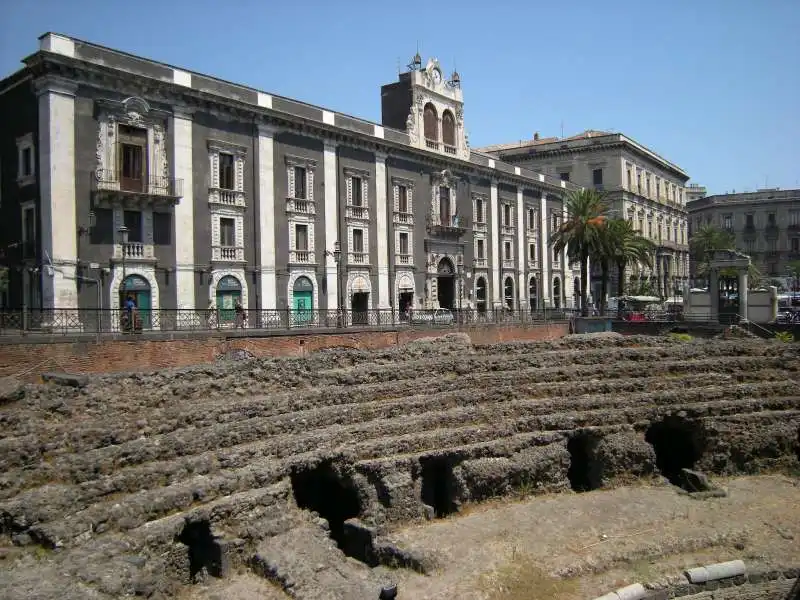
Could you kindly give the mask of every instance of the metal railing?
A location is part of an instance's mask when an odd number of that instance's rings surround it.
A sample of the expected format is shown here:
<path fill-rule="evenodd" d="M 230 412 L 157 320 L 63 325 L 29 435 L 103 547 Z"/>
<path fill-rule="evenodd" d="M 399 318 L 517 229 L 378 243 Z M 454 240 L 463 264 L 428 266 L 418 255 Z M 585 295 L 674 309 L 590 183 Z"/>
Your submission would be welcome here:
<path fill-rule="evenodd" d="M 245 310 L 237 313 L 234 309 L 139 309 L 132 311 L 121 309 L 0 309 L 0 335 L 143 334 L 161 332 L 178 332 L 230 330 L 269 331 L 289 331 L 306 329 L 371 328 L 453 328 L 461 326 L 538 323 L 568 320 L 577 314 L 573 309 L 513 310 L 499 308 L 482 311 L 472 309 L 436 310 L 417 310 L 404 313 L 390 309 L 348 310 Z"/>
<path fill-rule="evenodd" d="M 178 198 L 183 196 L 183 179 L 153 175 L 141 177 L 125 177 L 120 169 L 99 169 L 91 173 L 92 191 L 96 193 L 115 192 L 150 195 L 151 196 L 164 196 Z"/>

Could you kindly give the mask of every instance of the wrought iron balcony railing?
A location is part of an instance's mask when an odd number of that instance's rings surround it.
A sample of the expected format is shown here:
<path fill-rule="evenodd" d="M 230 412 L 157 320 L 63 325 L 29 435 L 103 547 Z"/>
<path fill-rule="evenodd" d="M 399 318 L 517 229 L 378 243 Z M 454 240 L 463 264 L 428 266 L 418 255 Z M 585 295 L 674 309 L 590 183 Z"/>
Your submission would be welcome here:
<path fill-rule="evenodd" d="M 461 235 L 467 230 L 468 226 L 466 218 L 459 215 L 451 215 L 429 214 L 427 221 L 428 230 L 433 233 L 441 233 Z"/>
<path fill-rule="evenodd" d="M 99 169 L 92 173 L 92 189 L 94 193 L 102 195 L 106 194 L 115 195 L 136 195 L 177 199 L 183 197 L 183 179 L 153 175 L 128 177 L 119 169 Z"/>

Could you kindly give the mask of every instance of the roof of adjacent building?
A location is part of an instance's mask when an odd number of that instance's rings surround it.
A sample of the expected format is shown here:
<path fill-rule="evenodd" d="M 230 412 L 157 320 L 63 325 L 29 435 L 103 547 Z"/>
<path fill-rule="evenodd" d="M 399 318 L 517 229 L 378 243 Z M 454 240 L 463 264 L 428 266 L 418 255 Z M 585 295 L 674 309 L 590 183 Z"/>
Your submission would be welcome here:
<path fill-rule="evenodd" d="M 711 195 L 687 201 L 686 205 L 689 212 L 714 207 L 720 207 L 738 205 L 745 205 L 778 203 L 795 202 L 800 206 L 800 189 L 781 190 L 778 188 L 763 189 L 752 192 L 746 192 L 721 194 Z"/>
<path fill-rule="evenodd" d="M 537 134 L 531 139 L 516 142 L 492 145 L 483 147 L 475 150 L 500 157 L 528 150 L 533 150 L 545 152 L 552 150 L 561 150 L 565 143 L 573 148 L 578 147 L 580 142 L 584 142 L 588 140 L 598 140 L 606 142 L 618 142 L 625 143 L 651 159 L 672 170 L 678 174 L 688 179 L 688 174 L 678 166 L 626 135 L 619 133 L 598 130 L 588 129 L 580 133 L 567 137 L 550 137 L 540 138 Z"/>
<path fill-rule="evenodd" d="M 324 128 L 333 127 L 341 131 L 371 138 L 373 142 L 402 146 L 413 152 L 437 158 L 444 158 L 455 163 L 464 161 L 459 158 L 445 155 L 412 145 L 407 132 L 296 100 L 163 63 L 54 32 L 48 32 L 39 37 L 40 49 L 22 61 L 29 65 L 43 55 L 69 59 L 156 80 L 168 85 L 174 85 L 219 98 L 219 102 L 233 102 L 270 116 L 290 115 Z M 580 186 L 522 167 L 510 164 L 486 153 L 470 149 L 468 164 L 489 169 L 510 178 L 516 177 L 550 188 L 560 188 L 567 191 L 580 189 Z M 26 67 L 0 81 L 0 91 L 18 84 L 25 78 Z"/>

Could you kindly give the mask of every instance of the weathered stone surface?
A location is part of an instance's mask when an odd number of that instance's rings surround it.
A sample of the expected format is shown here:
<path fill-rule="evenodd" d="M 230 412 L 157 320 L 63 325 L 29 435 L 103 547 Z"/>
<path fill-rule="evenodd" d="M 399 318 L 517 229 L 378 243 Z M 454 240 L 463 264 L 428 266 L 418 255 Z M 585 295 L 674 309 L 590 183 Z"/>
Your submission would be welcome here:
<path fill-rule="evenodd" d="M 591 432 L 587 461 L 590 477 L 601 485 L 621 476 L 649 476 L 660 462 L 642 433 L 669 414 L 695 426 L 700 451 L 694 463 L 678 465 L 712 474 L 745 472 L 796 465 L 800 407 L 798 346 L 745 339 L 687 343 L 666 339 L 597 334 L 572 336 L 551 342 L 471 346 L 466 336 L 448 336 L 381 351 L 334 349 L 294 359 L 222 360 L 210 365 L 148 373 L 109 375 L 15 387 L 0 400 L 0 534 L 19 545 L 12 549 L 47 558 L 0 565 L 0 596 L 18 589 L 35 598 L 110 598 L 133 594 L 158 597 L 211 573 L 208 566 L 193 567 L 190 548 L 180 540 L 188 523 L 208 522 L 221 572 L 240 562 L 275 577 L 305 597 L 325 597 L 323 586 L 376 598 L 380 584 L 365 566 L 353 566 L 326 536 L 324 521 L 296 508 L 291 473 L 326 462 L 335 463 L 339 484 L 352 487 L 360 505 L 357 530 L 369 532 L 377 558 L 423 569 L 425 558 L 409 556 L 382 537 L 392 522 L 424 519 L 447 511 L 422 503 L 423 487 L 434 504 L 443 493 L 452 506 L 514 491 L 532 493 L 568 490 L 573 461 L 566 443 L 579 432 Z M 439 476 L 423 475 L 423 466 L 434 456 L 447 465 Z M 303 565 L 319 560 L 320 571 Z M 438 492 L 436 477 L 448 479 Z"/>

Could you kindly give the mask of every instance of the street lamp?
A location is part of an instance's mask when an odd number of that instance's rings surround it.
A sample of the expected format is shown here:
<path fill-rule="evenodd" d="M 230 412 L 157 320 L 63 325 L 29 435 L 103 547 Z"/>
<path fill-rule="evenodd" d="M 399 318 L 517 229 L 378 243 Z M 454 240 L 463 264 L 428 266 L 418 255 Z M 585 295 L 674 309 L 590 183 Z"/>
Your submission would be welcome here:
<path fill-rule="evenodd" d="M 337 327 L 343 327 L 343 301 L 341 281 L 341 271 L 340 271 L 342 255 L 340 242 L 338 240 L 334 242 L 334 247 L 333 251 L 325 250 L 324 254 L 327 256 L 332 256 L 336 265 L 337 293 L 338 300 L 337 321 Z"/>
<path fill-rule="evenodd" d="M 124 224 L 118 228 L 117 232 L 119 235 L 121 242 L 121 249 L 122 271 L 122 280 L 121 289 L 124 290 L 125 288 L 126 270 L 126 264 L 125 260 L 126 254 L 126 248 L 128 241 L 128 236 L 129 230 Z"/>

